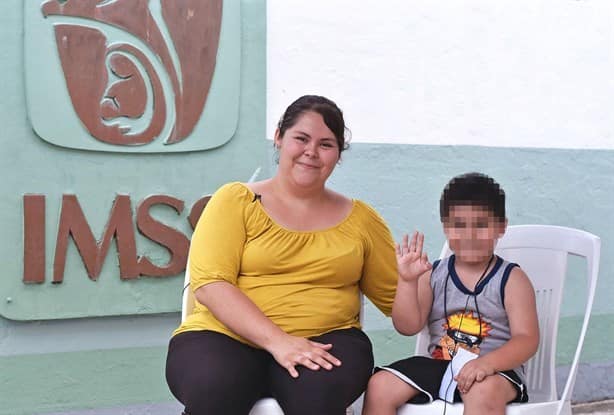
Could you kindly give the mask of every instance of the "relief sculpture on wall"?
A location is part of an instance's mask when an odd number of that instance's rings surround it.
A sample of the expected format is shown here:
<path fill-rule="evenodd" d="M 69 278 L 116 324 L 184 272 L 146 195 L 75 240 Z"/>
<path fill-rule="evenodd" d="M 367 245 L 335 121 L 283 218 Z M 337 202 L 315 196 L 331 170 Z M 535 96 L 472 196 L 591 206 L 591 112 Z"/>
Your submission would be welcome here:
<path fill-rule="evenodd" d="M 174 123 L 164 144 L 177 143 L 189 136 L 198 120 L 206 102 L 216 63 L 222 12 L 222 0 L 161 0 L 160 4 L 164 27 L 151 14 L 148 0 L 122 0 L 108 1 L 86 0 L 48 0 L 42 4 L 41 11 L 45 17 L 56 15 L 77 17 L 107 24 L 127 32 L 142 42 L 160 62 L 165 72 L 161 74 L 143 51 L 129 43 L 110 43 L 104 33 L 97 29 L 79 23 L 71 24 L 62 23 L 54 26 L 56 44 L 70 97 L 77 115 L 90 134 L 98 140 L 115 145 L 139 145 L 148 143 L 159 136 L 170 114 L 174 112 Z M 116 122 L 123 117 L 135 119 L 144 116 L 147 105 L 152 106 L 152 114 L 147 127 L 137 132 Z M 172 93 L 174 99 L 172 111 L 166 108 L 164 95 Z M 163 91 L 161 76 L 169 77 L 172 91 Z M 168 44 L 163 35 L 167 29 L 173 44 Z M 151 84 L 151 97 L 147 92 L 146 83 Z"/>

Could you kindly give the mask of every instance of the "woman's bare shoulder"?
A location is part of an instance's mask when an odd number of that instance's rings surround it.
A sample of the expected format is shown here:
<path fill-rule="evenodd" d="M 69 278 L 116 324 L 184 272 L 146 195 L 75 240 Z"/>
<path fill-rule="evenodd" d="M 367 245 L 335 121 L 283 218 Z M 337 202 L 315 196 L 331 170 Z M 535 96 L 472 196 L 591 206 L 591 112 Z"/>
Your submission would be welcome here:
<path fill-rule="evenodd" d="M 267 192 L 270 188 L 270 184 L 271 180 L 267 179 L 263 180 L 254 182 L 244 183 L 242 184 L 255 194 L 260 194 L 267 193 Z"/>
<path fill-rule="evenodd" d="M 342 194 L 327 188 L 326 191 L 329 199 L 333 204 L 338 206 L 343 209 L 344 208 L 348 209 L 352 206 L 354 201 L 350 198 Z"/>

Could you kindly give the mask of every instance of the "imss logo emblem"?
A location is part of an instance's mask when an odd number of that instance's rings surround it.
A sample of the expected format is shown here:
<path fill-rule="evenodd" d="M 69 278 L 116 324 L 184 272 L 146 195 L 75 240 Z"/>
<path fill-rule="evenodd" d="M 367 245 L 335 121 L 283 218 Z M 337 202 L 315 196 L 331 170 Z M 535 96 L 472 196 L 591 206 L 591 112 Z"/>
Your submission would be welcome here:
<path fill-rule="evenodd" d="M 121 152 L 165 152 L 202 150 L 222 145 L 234 135 L 238 119 L 240 56 L 240 3 L 210 0 L 48 0 L 43 2 L 25 2 L 25 64 L 29 116 L 35 130 L 40 137 L 56 145 L 87 150 Z"/>

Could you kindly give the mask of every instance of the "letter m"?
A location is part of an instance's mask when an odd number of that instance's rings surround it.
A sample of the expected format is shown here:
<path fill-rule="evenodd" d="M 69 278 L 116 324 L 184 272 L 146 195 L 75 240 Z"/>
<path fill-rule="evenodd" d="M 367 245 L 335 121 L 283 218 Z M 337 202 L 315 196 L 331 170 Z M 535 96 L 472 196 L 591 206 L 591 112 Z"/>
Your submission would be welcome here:
<path fill-rule="evenodd" d="M 59 283 L 63 281 L 69 237 L 72 237 L 86 268 L 89 278 L 94 280 L 98 278 L 112 238 L 115 238 L 119 258 L 120 278 L 135 278 L 139 276 L 136 254 L 136 247 L 134 231 L 132 224 L 132 214 L 130 198 L 128 195 L 117 195 L 114 201 L 109 218 L 100 240 L 96 240 L 75 195 L 63 195 L 60 219 L 55 251 L 53 283 Z"/>

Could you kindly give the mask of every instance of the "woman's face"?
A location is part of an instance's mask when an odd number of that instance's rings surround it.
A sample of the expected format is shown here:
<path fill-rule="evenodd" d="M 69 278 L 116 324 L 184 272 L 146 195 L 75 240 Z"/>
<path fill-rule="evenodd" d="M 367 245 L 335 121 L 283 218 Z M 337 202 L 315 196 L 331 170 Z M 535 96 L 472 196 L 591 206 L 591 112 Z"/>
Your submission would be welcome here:
<path fill-rule="evenodd" d="M 325 123 L 321 115 L 311 110 L 301 115 L 293 126 L 287 129 L 282 137 L 276 131 L 275 144 L 279 150 L 279 173 L 291 179 L 295 184 L 306 187 L 323 186 L 325 182 L 332 172 L 340 156 L 339 147 L 335 136 Z"/>

